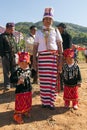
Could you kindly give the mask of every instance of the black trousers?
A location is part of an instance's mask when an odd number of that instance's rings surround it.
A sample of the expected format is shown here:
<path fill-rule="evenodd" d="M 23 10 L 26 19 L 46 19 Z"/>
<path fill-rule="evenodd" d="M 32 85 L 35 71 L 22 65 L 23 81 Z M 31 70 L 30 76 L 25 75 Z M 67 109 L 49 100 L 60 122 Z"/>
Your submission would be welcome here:
<path fill-rule="evenodd" d="M 63 90 L 63 75 L 64 74 L 60 73 L 60 89 Z"/>
<path fill-rule="evenodd" d="M 14 57 L 10 59 L 6 56 L 4 56 L 3 55 L 2 60 L 3 73 L 4 79 L 4 87 L 7 88 L 5 87 L 10 87 L 10 74 L 14 72 L 16 67 L 15 61 Z"/>

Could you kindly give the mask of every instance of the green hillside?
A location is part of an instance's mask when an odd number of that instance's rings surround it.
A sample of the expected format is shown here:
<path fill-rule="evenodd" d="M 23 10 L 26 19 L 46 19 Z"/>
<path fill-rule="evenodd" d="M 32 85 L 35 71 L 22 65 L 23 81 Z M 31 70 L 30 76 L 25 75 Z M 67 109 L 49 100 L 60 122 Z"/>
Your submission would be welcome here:
<path fill-rule="evenodd" d="M 71 34 L 73 41 L 74 44 L 85 45 L 87 46 L 87 27 L 80 26 L 75 24 L 69 23 L 65 23 L 67 27 L 67 31 Z M 38 29 L 40 29 L 42 25 L 42 22 L 40 21 L 35 23 L 31 22 L 24 22 L 16 23 L 16 30 L 22 32 L 24 35 L 25 37 L 29 32 L 29 27 L 32 25 L 36 25 Z M 55 26 L 59 24 L 59 22 L 55 21 L 54 21 L 54 25 L 52 26 L 57 27 Z"/>

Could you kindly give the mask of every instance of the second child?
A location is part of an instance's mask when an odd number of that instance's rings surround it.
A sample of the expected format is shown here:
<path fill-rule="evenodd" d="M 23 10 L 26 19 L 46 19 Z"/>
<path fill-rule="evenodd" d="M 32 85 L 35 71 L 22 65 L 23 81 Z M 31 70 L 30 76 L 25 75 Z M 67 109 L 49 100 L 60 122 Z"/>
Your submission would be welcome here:
<path fill-rule="evenodd" d="M 67 49 L 64 51 L 64 55 L 66 62 L 63 66 L 63 75 L 64 89 L 64 97 L 63 95 L 64 100 L 64 104 L 67 109 L 70 105 L 70 101 L 72 101 L 72 106 L 75 110 L 78 109 L 78 97 L 79 99 L 78 92 L 78 87 L 82 86 L 81 85 L 81 76 L 79 67 L 77 63 L 75 63 L 74 58 L 74 51 L 71 49 Z"/>

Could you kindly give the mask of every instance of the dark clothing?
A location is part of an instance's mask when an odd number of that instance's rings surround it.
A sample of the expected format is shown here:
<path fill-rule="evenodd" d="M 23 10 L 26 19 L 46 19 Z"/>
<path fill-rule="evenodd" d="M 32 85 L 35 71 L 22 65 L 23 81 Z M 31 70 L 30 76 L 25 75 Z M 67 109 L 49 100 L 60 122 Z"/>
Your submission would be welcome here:
<path fill-rule="evenodd" d="M 73 87 L 79 84 L 81 84 L 81 79 L 82 81 L 79 67 L 76 63 L 70 67 L 65 63 L 63 66 L 63 79 L 64 85 L 71 87 Z"/>
<path fill-rule="evenodd" d="M 31 91 L 32 87 L 30 81 L 30 69 L 22 70 L 24 69 L 18 68 L 10 77 L 10 81 L 11 83 L 15 83 L 16 85 L 15 84 L 16 89 L 15 93 L 22 93 Z M 24 83 L 19 85 L 17 85 L 18 79 L 22 76 L 24 79 Z"/>
<path fill-rule="evenodd" d="M 75 62 L 79 63 L 78 62 L 78 50 L 76 49 L 74 49 L 74 58 Z"/>
<path fill-rule="evenodd" d="M 14 41 L 16 41 L 14 36 L 12 35 L 14 34 L 9 34 L 5 32 L 1 34 L 0 37 L 0 55 L 2 58 L 3 73 L 4 75 L 4 87 L 6 88 L 8 85 L 10 87 L 9 73 L 11 72 L 12 74 L 15 70 L 16 65 L 15 60 L 15 54 L 17 51 L 17 43 Z"/>
<path fill-rule="evenodd" d="M 61 34 L 63 41 L 62 45 L 63 43 L 63 50 L 67 49 L 72 47 L 72 39 L 70 35 L 65 31 Z M 63 89 L 63 85 L 62 72 L 60 75 L 60 85 L 62 91 Z"/>
<path fill-rule="evenodd" d="M 0 35 L 0 56 L 4 56 L 11 57 L 17 52 L 17 45 L 15 41 L 15 36 L 14 38 L 13 34 L 7 34 L 6 32 Z"/>
<path fill-rule="evenodd" d="M 6 32 L 0 35 L 0 56 L 3 57 L 4 57 L 9 61 L 10 65 L 9 63 L 10 67 L 10 71 L 13 72 L 13 70 L 16 64 L 15 63 L 15 54 L 17 51 L 17 43 L 15 41 L 15 36 L 14 38 L 13 34 L 7 34 Z"/>
<path fill-rule="evenodd" d="M 16 71 L 11 74 L 10 78 L 10 82 L 15 84 L 16 89 L 15 92 L 15 109 L 14 116 L 13 115 L 14 120 L 18 122 L 20 120 L 14 117 L 16 116 L 17 117 L 19 117 L 19 114 L 21 114 L 21 116 L 25 114 L 26 112 L 28 115 L 31 109 L 32 103 L 32 91 L 31 93 L 32 87 L 30 81 L 30 72 L 29 68 L 25 69 L 25 70 L 21 68 L 18 68 Z M 20 84 L 17 84 L 20 77 L 22 77 L 24 80 L 24 82 Z"/>
<path fill-rule="evenodd" d="M 72 39 L 70 35 L 65 31 L 61 34 L 63 41 L 62 45 L 63 43 L 63 50 L 68 49 L 66 48 L 71 48 L 72 44 Z"/>

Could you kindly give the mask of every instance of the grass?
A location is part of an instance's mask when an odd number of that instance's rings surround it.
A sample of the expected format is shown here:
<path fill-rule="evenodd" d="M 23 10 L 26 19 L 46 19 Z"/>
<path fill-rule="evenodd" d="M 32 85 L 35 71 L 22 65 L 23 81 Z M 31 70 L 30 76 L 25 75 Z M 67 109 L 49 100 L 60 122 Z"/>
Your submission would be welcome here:
<path fill-rule="evenodd" d="M 82 51 L 78 51 L 78 61 L 80 62 L 85 61 L 85 59 L 84 52 Z"/>

